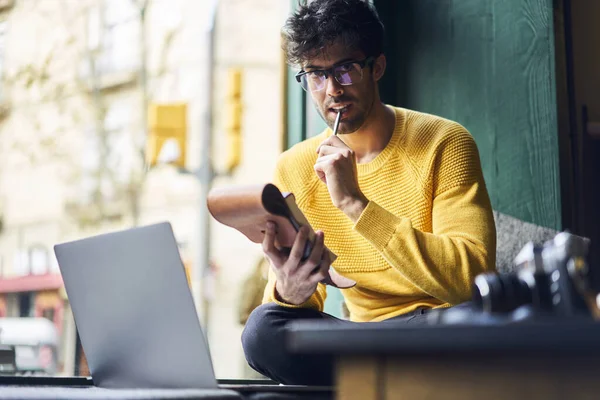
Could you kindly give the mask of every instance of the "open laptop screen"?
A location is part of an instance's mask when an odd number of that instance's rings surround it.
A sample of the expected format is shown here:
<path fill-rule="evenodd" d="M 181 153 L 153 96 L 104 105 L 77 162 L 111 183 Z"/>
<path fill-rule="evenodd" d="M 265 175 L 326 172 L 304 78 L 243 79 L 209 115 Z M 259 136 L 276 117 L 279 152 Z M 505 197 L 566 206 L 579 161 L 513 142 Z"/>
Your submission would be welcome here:
<path fill-rule="evenodd" d="M 168 222 L 102 235 L 57 245 L 54 248 L 91 374 L 95 384 L 100 387 L 123 388 L 217 388 L 208 347 L 202 332 L 172 229 Z"/>

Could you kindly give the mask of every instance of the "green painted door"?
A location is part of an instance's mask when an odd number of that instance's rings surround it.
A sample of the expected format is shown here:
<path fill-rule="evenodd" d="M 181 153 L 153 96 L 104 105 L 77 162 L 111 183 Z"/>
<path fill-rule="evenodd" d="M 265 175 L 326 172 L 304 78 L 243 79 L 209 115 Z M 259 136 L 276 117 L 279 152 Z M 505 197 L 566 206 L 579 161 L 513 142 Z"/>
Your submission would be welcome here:
<path fill-rule="evenodd" d="M 383 100 L 392 104 L 442 116 L 463 124 L 472 134 L 477 142 L 487 185 L 494 209 L 529 222 L 556 229 L 561 229 L 561 210 L 555 70 L 553 11 L 553 0 L 374 0 L 386 27 L 388 68 L 381 85 Z"/>

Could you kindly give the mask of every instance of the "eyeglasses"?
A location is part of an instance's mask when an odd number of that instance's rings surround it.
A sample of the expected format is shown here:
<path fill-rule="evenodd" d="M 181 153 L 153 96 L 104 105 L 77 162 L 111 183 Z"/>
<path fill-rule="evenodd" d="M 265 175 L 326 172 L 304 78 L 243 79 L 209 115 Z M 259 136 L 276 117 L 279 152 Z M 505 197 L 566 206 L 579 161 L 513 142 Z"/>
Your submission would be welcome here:
<path fill-rule="evenodd" d="M 369 57 L 361 61 L 353 61 L 334 66 L 328 69 L 308 71 L 300 71 L 295 76 L 298 83 L 300 83 L 304 90 L 314 92 L 323 90 L 326 86 L 327 80 L 331 74 L 340 85 L 346 86 L 361 82 L 363 77 L 363 69 L 374 61 L 375 57 Z"/>

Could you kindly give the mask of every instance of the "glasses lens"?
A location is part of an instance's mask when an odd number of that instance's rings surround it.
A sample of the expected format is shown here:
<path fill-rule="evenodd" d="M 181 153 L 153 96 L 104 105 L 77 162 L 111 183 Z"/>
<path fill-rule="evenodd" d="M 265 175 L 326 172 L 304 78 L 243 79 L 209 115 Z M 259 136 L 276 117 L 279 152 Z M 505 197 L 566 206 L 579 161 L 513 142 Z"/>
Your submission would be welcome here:
<path fill-rule="evenodd" d="M 326 79 L 325 74 L 319 71 L 320 72 L 310 72 L 302 76 L 301 79 L 303 88 L 308 91 L 319 91 L 325 88 Z"/>
<path fill-rule="evenodd" d="M 334 70 L 334 74 L 338 82 L 342 85 L 351 85 L 360 82 L 362 79 L 362 70 L 359 64 L 353 63 L 339 66 Z"/>
<path fill-rule="evenodd" d="M 300 78 L 300 84 L 303 89 L 307 91 L 309 90 L 306 75 L 302 75 Z"/>

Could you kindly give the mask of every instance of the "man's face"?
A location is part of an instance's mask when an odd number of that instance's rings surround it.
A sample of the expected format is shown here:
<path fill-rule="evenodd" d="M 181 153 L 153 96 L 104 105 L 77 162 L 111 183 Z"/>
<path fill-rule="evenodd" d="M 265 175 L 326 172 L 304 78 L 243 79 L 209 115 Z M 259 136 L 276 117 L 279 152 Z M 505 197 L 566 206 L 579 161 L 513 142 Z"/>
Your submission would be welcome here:
<path fill-rule="evenodd" d="M 374 104 L 376 95 L 376 83 L 373 77 L 371 66 L 365 66 L 362 70 L 362 81 L 348 85 L 342 85 L 330 74 L 323 89 L 319 91 L 310 91 L 316 108 L 328 126 L 332 129 L 339 109 L 343 109 L 337 134 L 345 134 L 354 132 L 361 128 L 369 116 Z M 304 71 L 323 70 L 349 62 L 356 61 L 362 61 L 366 58 L 363 52 L 358 50 L 349 50 L 341 44 L 335 43 L 328 47 L 313 58 L 304 63 L 303 67 Z"/>

